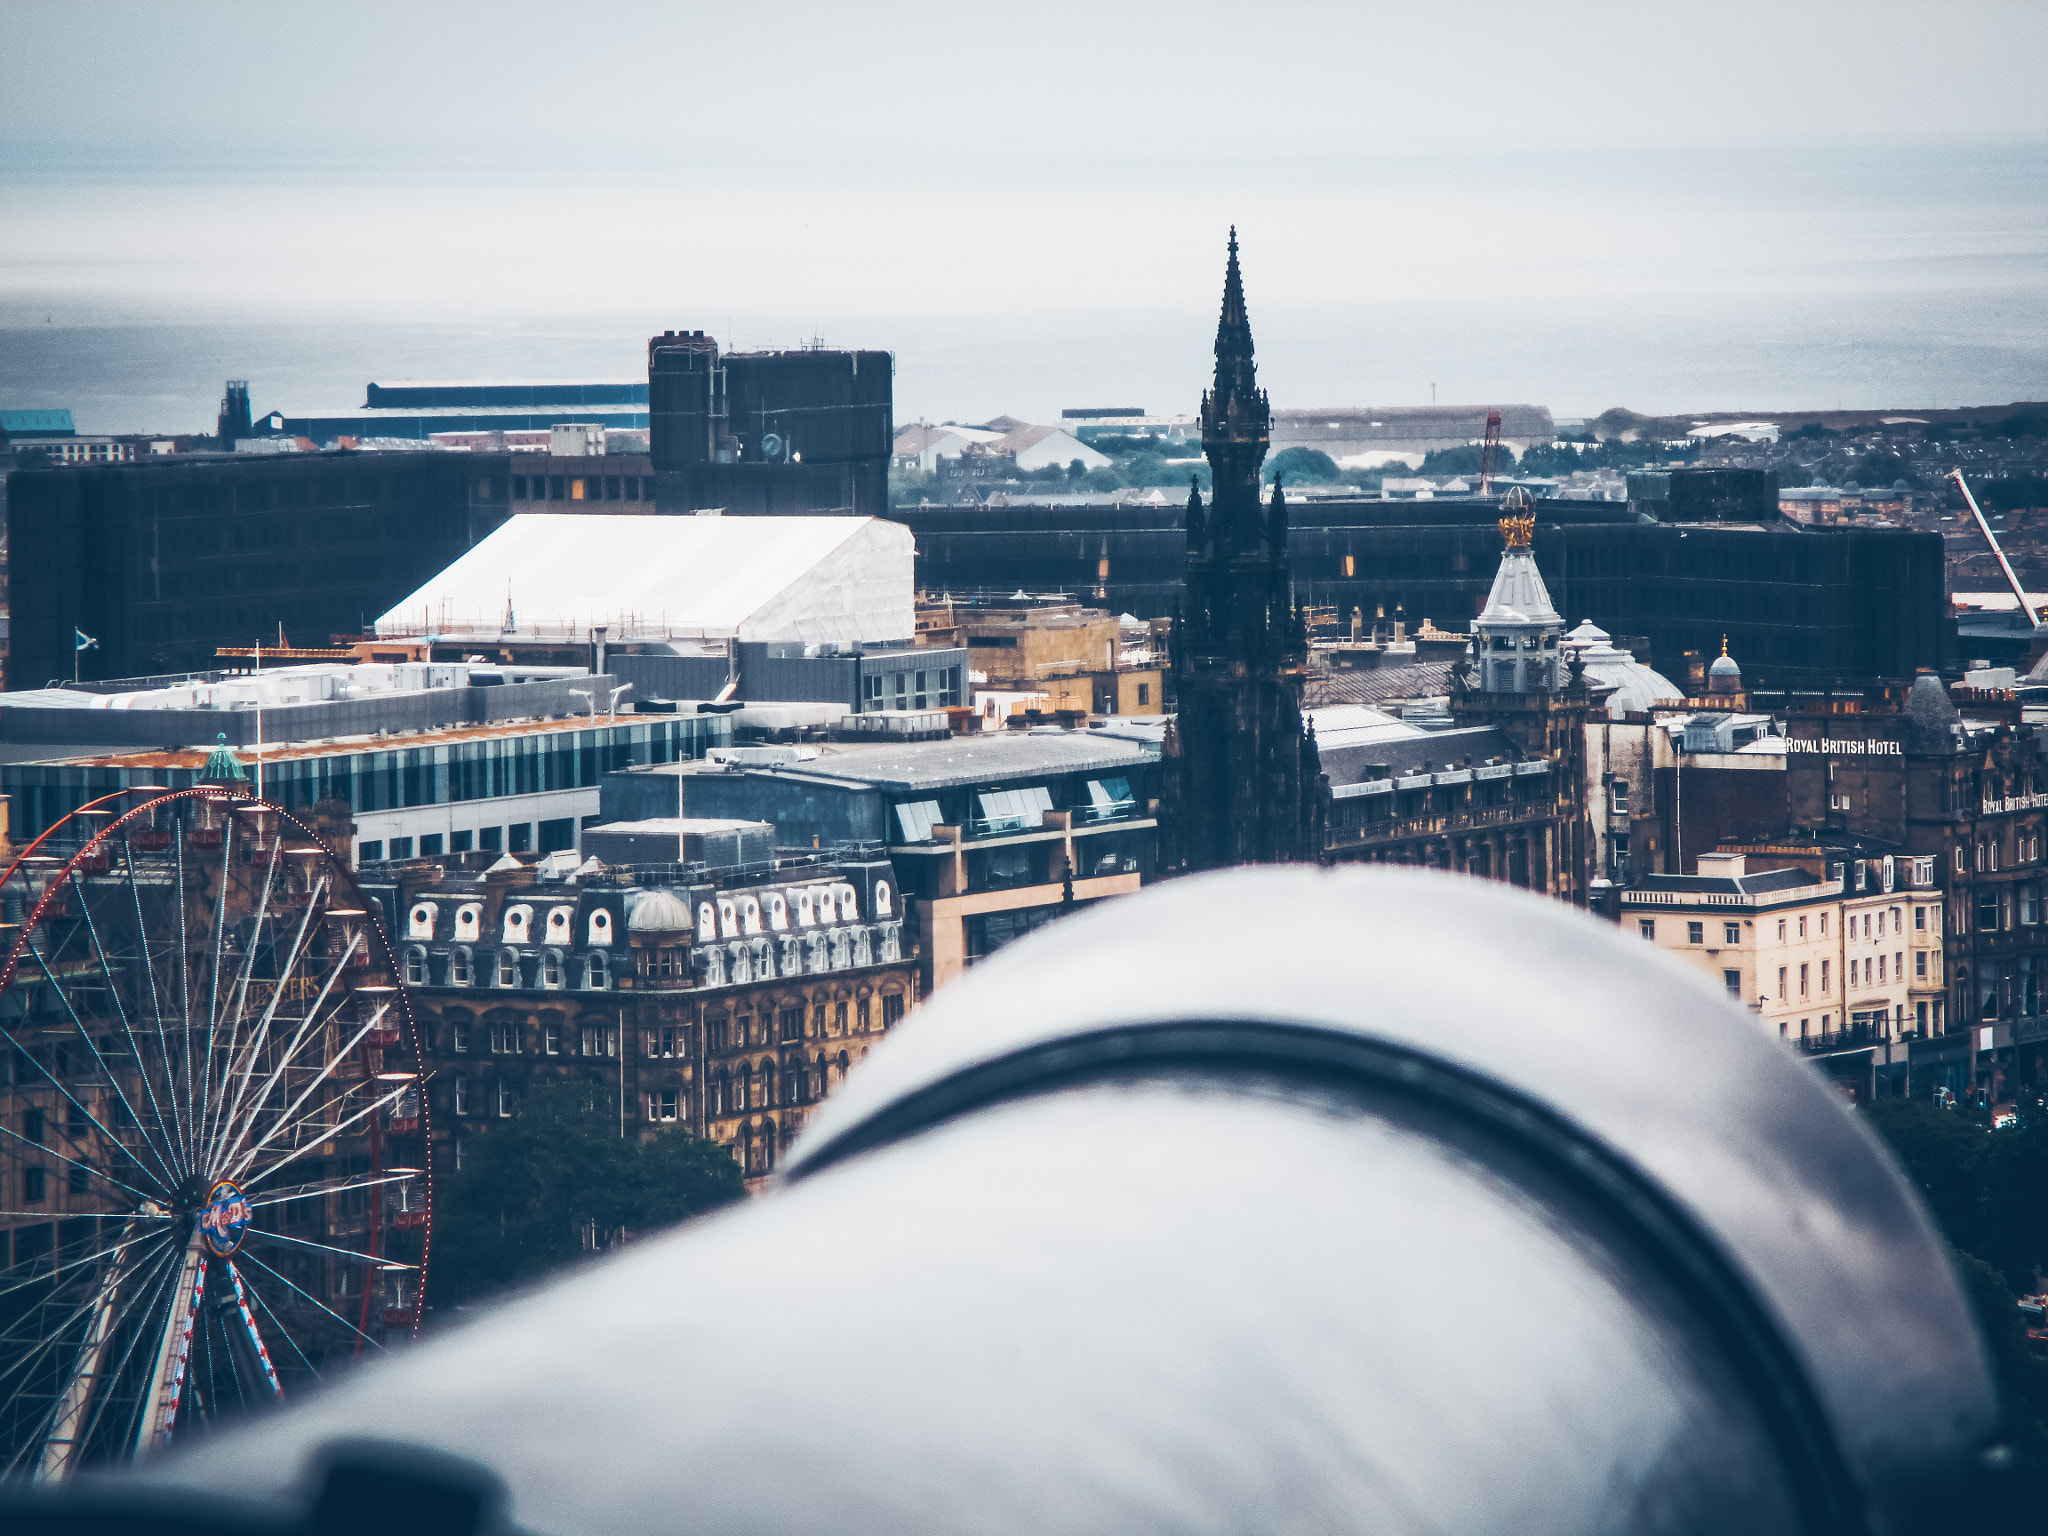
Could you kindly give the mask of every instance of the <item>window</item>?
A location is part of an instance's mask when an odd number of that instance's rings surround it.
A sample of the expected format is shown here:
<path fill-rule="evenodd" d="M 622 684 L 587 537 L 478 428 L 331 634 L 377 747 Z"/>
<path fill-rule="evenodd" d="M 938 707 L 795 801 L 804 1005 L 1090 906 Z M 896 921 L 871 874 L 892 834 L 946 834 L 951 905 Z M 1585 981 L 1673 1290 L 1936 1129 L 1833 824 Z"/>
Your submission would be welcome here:
<path fill-rule="evenodd" d="M 1827 995 L 1830 991 L 1830 969 L 1831 961 L 1823 960 L 1820 965 L 1820 990 L 1823 995 Z"/>
<path fill-rule="evenodd" d="M 1726 969 L 1723 973 L 1725 987 L 1730 996 L 1739 1000 L 1741 996 L 1741 971 L 1734 969 Z"/>
<path fill-rule="evenodd" d="M 473 847 L 474 832 L 470 830 L 464 830 L 451 833 L 449 839 L 450 852 L 464 852 L 471 851 Z"/>
<path fill-rule="evenodd" d="M 500 827 L 484 827 L 478 831 L 479 848 L 485 851 L 500 852 L 503 848 L 504 829 Z"/>
<path fill-rule="evenodd" d="M 423 948 L 413 947 L 406 951 L 404 965 L 404 980 L 409 985 L 423 985 L 426 980 L 426 954 Z"/>
<path fill-rule="evenodd" d="M 899 993 L 890 993 L 883 996 L 882 1022 L 884 1030 L 891 1028 L 902 1018 L 905 1006 L 904 997 Z"/>
<path fill-rule="evenodd" d="M 856 1025 L 858 1032 L 867 1033 L 871 1031 L 871 1003 L 869 999 L 861 998 L 856 1005 Z"/>
<path fill-rule="evenodd" d="M 1149 704 L 1149 684 L 1141 683 L 1137 685 L 1137 702 L 1140 706 Z"/>
<path fill-rule="evenodd" d="M 1646 940 L 1654 940 L 1656 932 L 1654 920 L 1646 919 L 1639 919 L 1638 927 L 1640 937 Z"/>
<path fill-rule="evenodd" d="M 1886 956 L 1880 954 L 1877 959 L 1878 969 L 1877 980 L 1881 983 L 1887 980 Z M 1866 981 L 1868 981 L 1868 964 L 1866 960 Z"/>
<path fill-rule="evenodd" d="M 469 1049 L 469 1025 L 467 1016 L 451 1020 L 451 1036 L 452 1050 L 457 1053 L 466 1053 Z"/>
<path fill-rule="evenodd" d="M 383 861 L 383 844 L 380 839 L 358 843 L 358 864 L 373 864 Z"/>
<path fill-rule="evenodd" d="M 538 851 L 544 853 L 569 850 L 575 847 L 577 824 L 574 817 L 540 821 Z"/>
<path fill-rule="evenodd" d="M 1926 931 L 1926 908 L 1922 906 L 1914 907 L 1915 921 L 1914 926 L 1916 931 Z"/>
<path fill-rule="evenodd" d="M 936 800 L 900 803 L 894 808 L 904 843 L 921 843 L 931 841 L 931 825 L 944 821 L 940 806 Z"/>
<path fill-rule="evenodd" d="M 392 838 L 389 843 L 391 860 L 396 861 L 410 859 L 413 855 L 413 838 Z"/>
<path fill-rule="evenodd" d="M 558 1017 L 550 1016 L 544 1024 L 542 1033 L 544 1053 L 550 1055 L 560 1054 L 562 1047 L 562 1025 Z"/>
<path fill-rule="evenodd" d="M 651 1122 L 677 1120 L 678 1094 L 675 1089 L 647 1093 L 647 1119 Z"/>
<path fill-rule="evenodd" d="M 1928 975 L 1927 960 L 1927 951 L 1916 951 L 1915 958 L 1915 973 L 1917 978 L 1925 979 Z M 1923 1011 L 1926 1005 L 1922 1004 Z"/>
<path fill-rule="evenodd" d="M 562 957 L 559 951 L 552 949 L 542 951 L 541 962 L 541 984 L 543 988 L 560 988 L 563 984 Z"/>
<path fill-rule="evenodd" d="M 1807 919 L 1804 915 L 1797 919 L 1797 933 L 1799 938 L 1803 940 L 1807 937 Z"/>
<path fill-rule="evenodd" d="M 492 1054 L 518 1054 L 521 1048 L 521 1026 L 515 1021 L 497 1021 L 489 1024 L 489 1048 Z"/>
<path fill-rule="evenodd" d="M 86 1195 L 90 1189 L 91 1169 L 82 1163 L 75 1163 L 68 1168 L 68 1190 L 73 1195 Z"/>
<path fill-rule="evenodd" d="M 1957 872 L 1963 872 L 1967 869 L 1965 848 L 1959 844 L 1954 851 L 1954 865 Z"/>
<path fill-rule="evenodd" d="M 30 1167 L 24 1170 L 23 1193 L 25 1203 L 41 1203 L 46 1197 L 46 1170 L 39 1167 Z"/>
<path fill-rule="evenodd" d="M 1976 921 L 1979 931 L 1995 931 L 2000 927 L 1998 894 L 1996 890 L 1988 889 L 1980 892 L 1978 896 Z"/>
<path fill-rule="evenodd" d="M 1739 923 L 1724 923 L 1724 939 L 1726 945 L 1738 945 L 1741 937 L 1741 931 Z M 1779 926 L 1779 939 L 1784 937 L 1784 923 L 1781 919 Z"/>
<path fill-rule="evenodd" d="M 1782 918 L 1777 921 L 1777 937 L 1780 942 L 1784 941 L 1787 936 L 1787 920 Z M 1735 925 L 1730 924 L 1729 942 L 1733 943 L 1736 939 Z"/>
<path fill-rule="evenodd" d="M 1829 915 L 1823 912 L 1819 917 L 1819 932 L 1820 936 L 1824 937 L 1828 934 L 1829 928 Z"/>
<path fill-rule="evenodd" d="M 515 951 L 508 949 L 500 951 L 497 964 L 497 985 L 502 988 L 517 988 L 520 983 L 520 977 L 518 957 Z"/>
<path fill-rule="evenodd" d="M 84 1103 L 75 1099 L 68 1100 L 65 1109 L 65 1128 L 67 1136 L 75 1140 L 82 1139 L 86 1134 L 91 1119 Z"/>
<path fill-rule="evenodd" d="M 1688 943 L 1695 945 L 1704 944 L 1704 923 L 1700 921 L 1690 921 L 1688 925 Z"/>
<path fill-rule="evenodd" d="M 1777 974 L 1778 984 L 1778 996 L 1781 1001 L 1787 999 L 1787 967 L 1780 966 Z"/>
<path fill-rule="evenodd" d="M 1799 993 L 1803 997 L 1808 996 L 1809 984 L 1809 966 L 1806 962 L 1799 965 Z"/>
<path fill-rule="evenodd" d="M 509 825 L 509 851 L 515 853 L 532 851 L 532 823 L 518 823 Z"/>
<path fill-rule="evenodd" d="M 605 990 L 608 986 L 608 974 L 607 957 L 604 951 L 596 950 L 589 954 L 586 969 L 586 986 L 592 990 Z"/>
<path fill-rule="evenodd" d="M 451 950 L 449 968 L 449 982 L 451 986 L 464 987 L 471 985 L 473 977 L 471 950 L 464 946 L 458 946 Z"/>
<path fill-rule="evenodd" d="M 421 857 L 437 857 L 442 856 L 444 839 L 442 834 L 426 834 L 419 838 L 419 849 Z"/>
<path fill-rule="evenodd" d="M 496 1101 L 497 1115 L 502 1118 L 510 1117 L 516 1104 L 516 1100 L 510 1081 L 502 1078 L 496 1083 Z"/>
<path fill-rule="evenodd" d="M 832 1033 L 842 1035 L 846 1032 L 848 1020 L 848 1004 L 842 1000 L 835 1005 L 835 1015 Z"/>
<path fill-rule="evenodd" d="M 1626 814 L 1629 809 L 1629 783 L 1625 780 L 1616 779 L 1610 786 L 1610 803 L 1614 814 Z"/>
<path fill-rule="evenodd" d="M 453 1105 L 455 1115 L 465 1115 L 470 1112 L 469 1101 L 469 1080 L 465 1074 L 455 1074 L 453 1081 Z"/>

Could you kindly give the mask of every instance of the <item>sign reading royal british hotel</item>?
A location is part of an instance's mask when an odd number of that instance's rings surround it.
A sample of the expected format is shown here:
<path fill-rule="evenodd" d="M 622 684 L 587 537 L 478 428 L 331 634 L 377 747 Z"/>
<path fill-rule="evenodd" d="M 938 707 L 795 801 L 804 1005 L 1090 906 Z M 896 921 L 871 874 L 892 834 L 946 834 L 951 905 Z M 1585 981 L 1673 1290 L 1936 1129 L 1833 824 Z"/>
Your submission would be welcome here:
<path fill-rule="evenodd" d="M 1898 741 L 1831 738 L 1803 739 L 1794 737 L 1787 740 L 1787 751 L 1793 754 L 1804 753 L 1834 755 L 1880 755 L 1903 756 L 1902 746 Z"/>

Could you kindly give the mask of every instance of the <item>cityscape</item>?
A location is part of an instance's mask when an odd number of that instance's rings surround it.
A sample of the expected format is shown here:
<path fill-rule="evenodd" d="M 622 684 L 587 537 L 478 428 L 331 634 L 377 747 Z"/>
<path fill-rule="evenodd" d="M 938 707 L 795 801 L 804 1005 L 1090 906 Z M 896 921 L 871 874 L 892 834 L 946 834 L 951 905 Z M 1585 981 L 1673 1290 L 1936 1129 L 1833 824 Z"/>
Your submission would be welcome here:
<path fill-rule="evenodd" d="M 114 6 L 92 18 L 0 17 L 26 96 L 15 271 L 0 264 L 0 757 L 0 1515 L 12 1529 L 513 1531 L 688 1523 L 761 1529 L 1915 1531 L 2040 1526 L 2048 1509 L 2048 353 L 2048 204 L 1999 180 L 2048 144 L 2037 104 L 1782 129 L 1820 158 L 1911 139 L 1998 207 L 1999 273 L 1882 293 L 1829 236 L 1796 255 L 1891 362 L 1711 381 L 1704 316 L 1746 290 L 1701 290 L 1700 355 L 1560 356 L 1554 385 L 1484 305 L 1485 347 L 1333 365 L 1354 320 L 1307 249 L 1359 226 L 1276 215 L 1229 158 L 1095 253 L 1123 309 L 1089 349 L 1035 227 L 987 268 L 1044 354 L 1022 369 L 1001 325 L 864 308 L 751 191 L 730 191 L 735 252 L 781 228 L 773 311 L 726 252 L 670 282 L 596 242 L 576 274 L 634 316 L 509 330 L 401 302 L 264 332 L 258 288 L 334 258 L 281 238 L 215 335 L 144 250 L 129 281 L 82 203 L 116 142 L 199 143 L 213 108 L 145 102 L 83 129 L 20 61 L 52 40 L 161 33 L 164 17 Z M 1727 129 L 1707 68 L 1789 79 L 1718 39 L 1674 87 L 1669 128 L 1772 165 L 1779 141 Z M 215 64 L 313 186 L 334 108 L 279 100 L 241 39 Z M 1162 102 L 1149 83 L 1040 146 L 1083 210 L 1094 171 L 1155 162 L 1090 137 Z M 2048 43 L 2039 16 L 1986 3 L 1928 43 L 1953 64 L 1999 72 L 1987 28 Z M 1295 179 L 1339 174 L 1281 133 L 1355 120 L 1313 101 L 1239 137 Z M 826 191 L 841 145 L 791 183 L 869 275 L 879 229 Z M 449 184 L 534 212 L 542 189 L 446 147 Z M 1476 221 L 1503 285 L 1549 225 Z M 227 187 L 271 175 L 243 144 L 191 196 L 232 224 Z M 680 46 L 730 34 L 625 6 L 614 19 Z M 977 122 L 926 171 L 955 200 L 996 187 L 946 170 L 988 132 Z M 1439 173 L 1490 187 L 1497 154 L 1445 138 Z M 811 102 L 757 148 L 796 178 Z M 475 273 L 477 303 L 531 278 L 516 248 Z M 336 84 L 374 75 L 362 36 L 334 32 Z M 1126 367 L 1116 341 L 1173 325 L 1171 350 Z M 1614 232 L 1546 258 L 1596 277 Z M 1946 345 L 1907 338 L 1920 302 L 1945 305 Z M 928 102 L 848 120 L 931 131 Z M 1898 40 L 1857 44 L 1870 71 L 1908 68 Z M 878 50 L 808 13 L 852 62 Z M 1304 6 L 1282 28 L 1351 28 Z"/>

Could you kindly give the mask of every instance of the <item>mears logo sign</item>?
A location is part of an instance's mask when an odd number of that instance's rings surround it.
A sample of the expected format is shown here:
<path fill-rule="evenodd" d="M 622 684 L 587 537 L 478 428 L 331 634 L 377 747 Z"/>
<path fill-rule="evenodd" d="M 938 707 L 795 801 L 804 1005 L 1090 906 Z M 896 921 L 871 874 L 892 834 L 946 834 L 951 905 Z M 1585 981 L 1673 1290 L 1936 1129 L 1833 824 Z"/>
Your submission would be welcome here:
<path fill-rule="evenodd" d="M 1826 738 L 1814 740 L 1787 738 L 1787 752 L 1854 755 L 1903 755 L 1901 744 L 1894 741 L 1839 740 Z"/>

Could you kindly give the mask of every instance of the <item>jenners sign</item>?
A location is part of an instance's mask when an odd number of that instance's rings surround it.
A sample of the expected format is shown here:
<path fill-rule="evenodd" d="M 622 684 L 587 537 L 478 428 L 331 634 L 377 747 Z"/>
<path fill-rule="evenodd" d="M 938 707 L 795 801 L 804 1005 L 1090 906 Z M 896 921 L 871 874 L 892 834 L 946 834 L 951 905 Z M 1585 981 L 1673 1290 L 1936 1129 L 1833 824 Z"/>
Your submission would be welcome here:
<path fill-rule="evenodd" d="M 1894 741 L 1868 740 L 1839 740 L 1824 738 L 1815 740 L 1787 738 L 1787 752 L 1851 755 L 1903 755 L 1901 744 Z"/>

